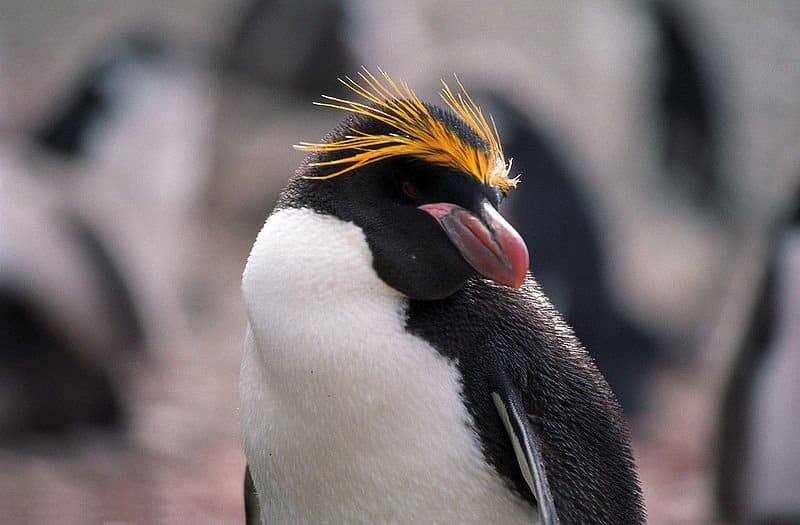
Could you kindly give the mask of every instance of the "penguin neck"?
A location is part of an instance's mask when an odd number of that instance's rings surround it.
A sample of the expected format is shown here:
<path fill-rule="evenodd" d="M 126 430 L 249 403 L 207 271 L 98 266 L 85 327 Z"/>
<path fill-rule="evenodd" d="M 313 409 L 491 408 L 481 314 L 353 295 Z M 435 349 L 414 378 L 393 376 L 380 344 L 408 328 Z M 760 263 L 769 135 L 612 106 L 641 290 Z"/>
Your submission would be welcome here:
<path fill-rule="evenodd" d="M 311 297 L 328 295 L 319 292 L 331 287 L 339 294 L 363 296 L 370 295 L 400 299 L 402 295 L 384 283 L 376 274 L 372 265 L 372 256 L 362 230 L 354 224 L 331 215 L 319 213 L 309 208 L 284 208 L 276 211 L 266 222 L 255 242 L 244 271 L 242 286 L 247 308 L 256 308 L 267 295 L 273 293 L 284 293 L 289 289 L 297 289 L 298 293 L 290 294 L 306 301 L 305 292 L 316 292 Z"/>
<path fill-rule="evenodd" d="M 385 284 L 377 275 L 372 266 L 372 256 L 362 230 L 352 223 L 305 208 L 285 208 L 275 212 L 267 221 L 259 234 L 246 264 L 242 284 L 244 298 L 254 341 L 263 352 L 276 347 L 276 337 L 283 337 L 281 347 L 325 351 L 328 345 L 305 340 L 317 334 L 336 334 L 336 324 L 366 326 L 396 323 L 398 318 L 404 319 L 407 300 L 402 294 Z M 263 355 L 264 359 L 276 358 L 269 363 L 272 370 L 280 370 L 286 363 L 286 356 Z M 360 305 L 357 310 L 352 308 L 353 303 Z M 364 319 L 365 311 L 372 317 Z M 292 337 L 305 339 L 292 341 Z M 298 353 L 292 357 L 303 358 Z"/>

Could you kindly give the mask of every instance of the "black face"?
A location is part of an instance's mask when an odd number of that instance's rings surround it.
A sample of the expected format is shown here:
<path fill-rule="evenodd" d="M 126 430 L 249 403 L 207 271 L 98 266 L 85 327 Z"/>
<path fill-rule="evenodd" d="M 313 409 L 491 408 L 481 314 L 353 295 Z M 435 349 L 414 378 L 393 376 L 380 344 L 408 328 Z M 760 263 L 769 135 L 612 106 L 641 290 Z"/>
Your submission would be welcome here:
<path fill-rule="evenodd" d="M 497 207 L 500 195 L 463 174 L 409 160 L 396 160 L 375 165 L 361 175 L 356 187 L 351 184 L 348 190 L 348 202 L 360 198 L 363 205 L 354 210 L 352 220 L 364 230 L 373 253 L 375 270 L 385 282 L 413 299 L 441 299 L 454 293 L 476 272 L 465 260 L 433 217 L 417 207 L 421 205 L 440 202 L 454 203 L 477 214 L 481 200 L 488 199 Z"/>
<path fill-rule="evenodd" d="M 441 299 L 455 293 L 476 272 L 465 260 L 433 217 L 417 207 L 423 204 L 449 202 L 477 213 L 481 202 L 486 199 L 496 207 L 503 197 L 499 189 L 484 185 L 469 176 L 408 158 L 395 158 L 366 166 L 356 171 L 328 180 L 312 180 L 295 177 L 283 195 L 279 207 L 306 206 L 357 224 L 364 232 L 373 255 L 373 266 L 380 278 L 390 286 L 413 299 L 428 300 Z M 301 168 L 300 173 L 307 173 Z"/>
<path fill-rule="evenodd" d="M 434 217 L 420 209 L 420 205 L 443 202 L 455 204 L 478 215 L 481 203 L 488 202 L 496 208 L 505 195 L 498 188 L 483 184 L 469 175 L 407 157 L 390 158 L 326 180 L 315 180 L 304 177 L 329 174 L 341 167 L 310 167 L 308 161 L 328 160 L 332 157 L 312 155 L 298 170 L 279 200 L 278 207 L 306 207 L 353 222 L 363 230 L 373 255 L 373 266 L 380 278 L 390 286 L 413 299 L 434 300 L 450 296 L 477 272 L 463 257 Z M 329 134 L 325 141 L 337 140 L 357 129 L 370 134 L 392 133 L 392 129 L 383 124 L 358 116 L 352 116 Z M 431 106 L 431 112 L 469 144 L 482 144 L 472 130 L 450 114 Z"/>

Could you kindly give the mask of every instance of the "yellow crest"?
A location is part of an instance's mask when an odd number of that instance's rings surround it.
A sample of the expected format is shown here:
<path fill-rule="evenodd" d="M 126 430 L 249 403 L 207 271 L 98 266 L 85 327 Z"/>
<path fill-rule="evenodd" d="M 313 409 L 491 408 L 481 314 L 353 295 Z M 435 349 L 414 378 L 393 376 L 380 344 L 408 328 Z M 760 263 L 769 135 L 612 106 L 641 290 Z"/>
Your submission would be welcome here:
<path fill-rule="evenodd" d="M 335 160 L 315 162 L 310 166 L 343 166 L 338 171 L 324 176 L 308 178 L 326 179 L 335 177 L 366 165 L 396 156 L 409 156 L 466 173 L 483 183 L 493 185 L 505 191 L 516 186 L 519 177 L 509 178 L 510 163 L 505 160 L 493 119 L 486 120 L 478 107 L 457 78 L 459 93 L 454 93 L 444 80 L 441 96 L 447 107 L 470 127 L 487 147 L 481 148 L 467 143 L 444 124 L 435 119 L 427 108 L 405 82 L 395 83 L 386 72 L 379 69 L 382 81 L 365 68 L 359 73 L 360 83 L 346 76 L 341 83 L 366 101 L 362 102 L 326 96 L 322 96 L 326 101 L 315 104 L 369 117 L 393 127 L 397 133 L 375 135 L 356 130 L 343 139 L 327 143 L 300 143 L 294 147 L 299 150 L 313 152 L 352 151 L 352 154 Z"/>

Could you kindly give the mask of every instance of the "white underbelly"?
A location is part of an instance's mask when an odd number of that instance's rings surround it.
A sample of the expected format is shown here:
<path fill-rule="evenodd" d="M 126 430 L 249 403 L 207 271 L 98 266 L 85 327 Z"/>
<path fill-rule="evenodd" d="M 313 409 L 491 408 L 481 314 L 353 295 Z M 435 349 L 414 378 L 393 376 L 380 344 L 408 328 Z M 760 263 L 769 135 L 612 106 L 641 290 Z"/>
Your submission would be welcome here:
<path fill-rule="evenodd" d="M 245 450 L 259 494 L 266 524 L 311 523 L 533 523 L 531 506 L 510 493 L 497 474 L 483 460 L 475 433 L 470 429 L 453 373 L 442 374 L 441 363 L 433 363 L 413 376 L 400 372 L 378 385 L 372 377 L 360 381 L 348 374 L 347 384 L 336 385 L 328 374 L 309 371 L 309 382 L 293 382 L 297 390 L 276 392 L 265 386 L 270 376 L 260 369 L 257 350 L 248 344 L 242 376 L 242 415 Z"/>
<path fill-rule="evenodd" d="M 404 299 L 375 275 L 363 233 L 353 225 L 305 210 L 287 210 L 272 217 L 259 237 L 245 273 L 244 288 L 250 322 L 241 375 L 241 417 L 244 448 L 259 496 L 264 524 L 411 523 L 537 523 L 534 510 L 526 501 L 510 492 L 495 470 L 484 461 L 480 446 L 461 396 L 461 379 L 456 366 L 422 340 L 404 331 Z M 320 237 L 298 247 L 282 233 L 300 228 L 319 232 Z M 319 263 L 333 275 L 346 276 L 327 283 L 302 278 L 308 275 L 320 275 Z M 347 257 L 325 255 L 347 246 Z"/>

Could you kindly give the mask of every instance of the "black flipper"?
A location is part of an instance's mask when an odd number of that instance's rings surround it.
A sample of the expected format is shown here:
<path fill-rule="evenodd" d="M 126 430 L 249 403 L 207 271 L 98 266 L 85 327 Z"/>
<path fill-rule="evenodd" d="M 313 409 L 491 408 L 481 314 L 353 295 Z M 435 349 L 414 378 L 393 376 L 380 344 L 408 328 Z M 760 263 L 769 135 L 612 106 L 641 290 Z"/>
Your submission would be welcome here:
<path fill-rule="evenodd" d="M 521 471 L 524 478 L 531 490 L 537 503 L 542 525 L 559 525 L 559 521 L 546 473 L 539 440 L 529 422 L 524 410 L 522 403 L 514 389 L 507 380 L 503 379 L 497 382 L 496 387 L 490 394 L 510 439 Z"/>
<path fill-rule="evenodd" d="M 260 507 L 256 490 L 249 470 L 249 466 L 246 466 L 244 482 L 244 497 L 246 525 L 261 525 L 260 512 Z"/>

